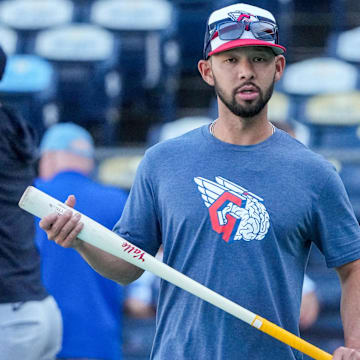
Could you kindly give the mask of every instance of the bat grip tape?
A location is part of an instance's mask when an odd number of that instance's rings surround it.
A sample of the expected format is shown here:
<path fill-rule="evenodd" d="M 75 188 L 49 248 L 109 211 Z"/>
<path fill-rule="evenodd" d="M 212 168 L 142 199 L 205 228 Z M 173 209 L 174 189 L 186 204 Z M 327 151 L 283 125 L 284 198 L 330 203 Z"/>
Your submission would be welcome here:
<path fill-rule="evenodd" d="M 271 322 L 257 315 L 256 316 L 251 325 L 256 328 L 278 340 L 279 340 L 295 349 L 317 360 L 332 360 L 332 355 L 311 344 L 306 341 L 282 328 Z"/>

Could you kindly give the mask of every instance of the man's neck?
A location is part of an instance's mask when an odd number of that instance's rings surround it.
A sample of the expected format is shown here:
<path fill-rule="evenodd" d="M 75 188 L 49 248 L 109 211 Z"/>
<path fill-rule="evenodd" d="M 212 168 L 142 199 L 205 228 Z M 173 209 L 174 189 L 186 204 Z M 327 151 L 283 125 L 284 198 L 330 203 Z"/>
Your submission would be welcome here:
<path fill-rule="evenodd" d="M 255 117 L 243 119 L 232 114 L 221 114 L 212 127 L 213 136 L 224 142 L 237 145 L 254 145 L 264 141 L 274 133 L 274 127 L 268 120 L 265 112 Z"/>

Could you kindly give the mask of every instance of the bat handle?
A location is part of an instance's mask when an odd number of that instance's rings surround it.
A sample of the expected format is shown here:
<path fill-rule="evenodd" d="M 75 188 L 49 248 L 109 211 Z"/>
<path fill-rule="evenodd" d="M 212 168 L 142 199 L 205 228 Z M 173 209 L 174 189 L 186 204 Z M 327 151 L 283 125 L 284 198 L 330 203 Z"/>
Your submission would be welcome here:
<path fill-rule="evenodd" d="M 257 315 L 252 324 L 251 325 L 255 327 L 273 337 L 309 356 L 317 360 L 332 360 L 332 355 L 326 352 L 304 340 L 271 322 Z"/>

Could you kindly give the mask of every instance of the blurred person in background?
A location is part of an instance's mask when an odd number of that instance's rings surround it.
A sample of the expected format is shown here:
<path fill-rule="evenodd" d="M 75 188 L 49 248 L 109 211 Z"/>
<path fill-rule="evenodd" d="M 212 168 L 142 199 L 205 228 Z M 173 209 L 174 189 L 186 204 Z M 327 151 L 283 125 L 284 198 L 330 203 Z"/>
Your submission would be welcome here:
<path fill-rule="evenodd" d="M 316 286 L 313 280 L 306 275 L 305 274 L 302 295 L 302 299 L 300 311 L 300 329 L 303 330 L 310 328 L 315 322 L 318 318 L 320 309 L 320 305 L 318 297 L 316 293 Z"/>
<path fill-rule="evenodd" d="M 58 357 L 62 359 L 102 359 L 117 360 L 121 359 L 122 318 L 124 295 L 124 288 L 120 285 L 101 276 L 82 260 L 81 256 L 75 250 L 66 250 L 56 245 L 48 240 L 45 232 L 37 226 L 36 239 L 41 255 L 42 274 L 44 283 L 47 289 L 55 298 L 59 305 L 62 314 L 64 327 L 62 347 Z M 89 132 L 82 127 L 72 123 L 59 123 L 48 129 L 41 140 L 40 147 L 39 177 L 36 182 L 36 187 L 56 198 L 65 200 L 69 192 L 76 195 L 77 201 L 77 208 L 86 215 L 94 219 L 106 227 L 111 229 L 122 213 L 127 197 L 127 192 L 115 187 L 106 186 L 97 182 L 92 179 L 95 165 L 93 139 Z"/>
<path fill-rule="evenodd" d="M 18 208 L 18 203 L 27 186 L 32 185 L 36 175 L 37 139 L 33 128 L 13 110 L 0 103 L 0 242 L 0 359 L 5 360 L 54 360 L 61 346 L 62 330 L 61 315 L 54 298 L 48 294 L 41 281 L 39 254 L 34 242 L 34 217 Z M 0 47 L 0 79 L 3 74 L 6 61 L 6 56 Z"/>

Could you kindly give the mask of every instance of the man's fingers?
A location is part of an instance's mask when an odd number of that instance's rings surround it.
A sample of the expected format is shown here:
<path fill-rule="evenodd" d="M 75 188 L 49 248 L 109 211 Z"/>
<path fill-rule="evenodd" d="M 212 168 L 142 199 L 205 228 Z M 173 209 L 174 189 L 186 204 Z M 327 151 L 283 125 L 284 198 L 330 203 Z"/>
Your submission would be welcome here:
<path fill-rule="evenodd" d="M 67 237 L 62 244 L 63 247 L 71 247 L 76 248 L 77 246 L 81 241 L 77 237 L 84 225 L 83 223 L 79 222 L 78 222 L 73 230 L 69 233 Z"/>
<path fill-rule="evenodd" d="M 76 203 L 76 199 L 74 195 L 69 195 L 66 201 L 65 200 L 65 204 L 73 208 L 74 208 Z"/>
<path fill-rule="evenodd" d="M 73 214 L 71 210 L 67 210 L 63 215 L 59 215 L 55 213 L 49 215 L 43 218 L 40 222 L 40 227 L 46 231 L 49 240 L 53 240 L 58 244 L 65 247 L 74 247 L 74 240 L 76 240 L 78 234 L 81 230 L 83 226 L 82 223 L 79 223 L 81 216 L 79 213 Z"/>
<path fill-rule="evenodd" d="M 53 213 L 49 215 L 44 217 L 39 223 L 40 228 L 42 228 L 47 234 L 48 239 L 53 241 L 59 245 L 66 247 L 71 247 L 75 248 L 80 244 L 80 240 L 77 237 L 83 227 L 83 223 L 80 222 L 81 215 L 78 213 L 74 214 L 72 210 L 67 210 L 61 215 L 56 214 L 58 213 Z M 66 204 L 72 208 L 75 204 L 76 200 L 75 196 L 71 195 L 66 199 Z"/>
<path fill-rule="evenodd" d="M 57 220 L 58 216 L 56 213 L 53 213 L 43 218 L 39 223 L 40 228 L 41 228 L 46 231 L 50 230 L 53 224 Z"/>
<path fill-rule="evenodd" d="M 72 211 L 68 210 L 62 215 L 57 215 L 55 220 L 51 225 L 51 226 L 46 229 L 44 229 L 47 233 L 49 240 L 56 240 L 61 230 L 67 222 L 71 219 L 72 215 Z M 43 220 L 48 220 L 46 216 Z"/>
<path fill-rule="evenodd" d="M 72 241 L 77 237 L 75 236 L 70 237 L 70 235 L 76 227 L 78 225 L 80 218 L 80 214 L 75 214 L 69 217 L 68 216 L 68 212 L 65 217 L 65 215 L 55 224 L 53 225 L 53 229 L 50 230 L 56 232 L 54 239 L 57 244 L 64 245 L 65 240 L 70 246 Z M 59 221 L 62 220 L 64 221 Z"/>
<path fill-rule="evenodd" d="M 333 356 L 333 360 L 360 360 L 360 352 L 356 351 L 356 350 L 344 347 L 340 347 L 334 352 Z"/>

